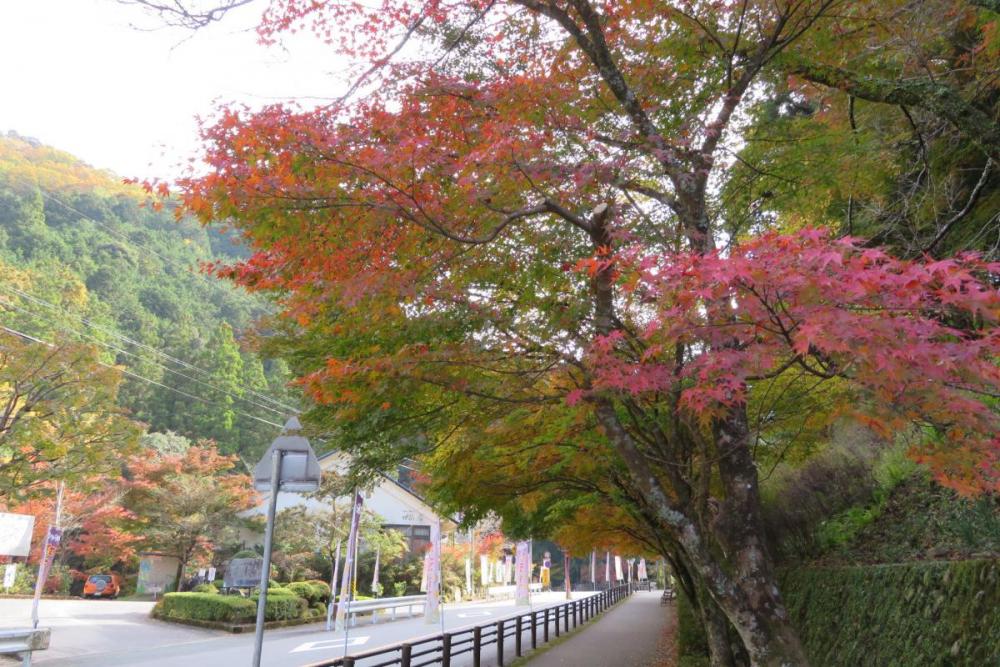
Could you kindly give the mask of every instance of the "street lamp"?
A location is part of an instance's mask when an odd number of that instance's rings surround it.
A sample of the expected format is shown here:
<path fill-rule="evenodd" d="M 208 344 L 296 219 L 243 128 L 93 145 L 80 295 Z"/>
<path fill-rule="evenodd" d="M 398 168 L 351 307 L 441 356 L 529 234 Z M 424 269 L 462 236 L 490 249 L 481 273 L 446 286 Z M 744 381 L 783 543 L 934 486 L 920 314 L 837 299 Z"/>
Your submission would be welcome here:
<path fill-rule="evenodd" d="M 252 666 L 259 667 L 261 660 L 267 589 L 269 581 L 273 535 L 278 491 L 307 492 L 316 490 L 320 485 L 321 471 L 318 460 L 307 439 L 297 434 L 302 427 L 298 419 L 292 416 L 285 425 L 281 434 L 272 443 L 254 469 L 254 485 L 257 490 L 270 492 L 265 535 L 264 550 L 256 621 L 255 642 Z"/>

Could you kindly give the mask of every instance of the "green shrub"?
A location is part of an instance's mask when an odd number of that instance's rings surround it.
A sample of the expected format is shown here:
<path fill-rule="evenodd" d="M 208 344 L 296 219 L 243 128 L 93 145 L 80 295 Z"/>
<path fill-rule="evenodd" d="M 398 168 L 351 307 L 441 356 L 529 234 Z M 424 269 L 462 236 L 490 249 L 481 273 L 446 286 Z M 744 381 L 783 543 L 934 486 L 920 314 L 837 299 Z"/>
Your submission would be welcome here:
<path fill-rule="evenodd" d="M 683 659 L 687 658 L 691 659 L 688 664 L 697 665 L 699 660 L 707 660 L 708 654 L 708 647 L 706 633 L 698 609 L 688 598 L 682 589 L 678 588 L 676 600 L 677 626 L 677 643 L 679 656 Z"/>
<path fill-rule="evenodd" d="M 215 593 L 191 592 L 187 593 L 167 593 L 156 606 L 156 614 L 169 619 L 210 621 L 232 623 L 253 623 L 256 617 L 257 597 L 245 598 L 237 596 L 226 596 Z M 265 609 L 265 620 L 270 621 L 296 619 L 302 617 L 308 608 L 306 601 L 290 593 L 274 595 L 268 593 Z"/>
<path fill-rule="evenodd" d="M 873 665 L 888 667 L 932 666 L 971 667 L 1000 664 L 1000 560 L 947 562 L 917 562 L 897 565 L 833 568 L 806 568 L 790 571 L 783 576 L 782 589 L 787 606 L 814 667 L 849 667 Z"/>
<path fill-rule="evenodd" d="M 192 589 L 192 592 L 201 593 L 218 594 L 218 588 L 209 583 L 203 583 L 199 584 Z"/>
<path fill-rule="evenodd" d="M 326 603 L 329 602 L 331 594 L 331 588 L 329 584 L 320 580 L 310 580 L 306 583 L 312 584 L 317 591 L 317 597 L 315 601 Z"/>
<path fill-rule="evenodd" d="M 265 619 L 269 621 L 288 620 L 302 618 L 305 614 L 308 608 L 308 604 L 305 599 L 298 597 L 291 593 L 277 595 L 273 595 L 269 591 L 267 596 L 265 610 Z M 251 598 L 256 608 L 257 596 Z"/>
<path fill-rule="evenodd" d="M 320 601 L 322 594 L 322 590 L 314 585 L 310 582 L 302 581 L 297 582 L 293 582 L 287 585 L 287 589 L 297 596 L 305 599 L 311 604 Z"/>
<path fill-rule="evenodd" d="M 157 614 L 169 619 L 210 621 L 236 623 L 247 623 L 255 620 L 256 604 L 252 600 L 237 596 L 224 596 L 214 593 L 189 592 L 185 593 L 166 593 L 156 606 Z"/>
<path fill-rule="evenodd" d="M 316 615 L 325 616 L 327 612 L 327 605 L 321 602 L 317 602 L 311 606 L 311 610 L 320 612 Z"/>

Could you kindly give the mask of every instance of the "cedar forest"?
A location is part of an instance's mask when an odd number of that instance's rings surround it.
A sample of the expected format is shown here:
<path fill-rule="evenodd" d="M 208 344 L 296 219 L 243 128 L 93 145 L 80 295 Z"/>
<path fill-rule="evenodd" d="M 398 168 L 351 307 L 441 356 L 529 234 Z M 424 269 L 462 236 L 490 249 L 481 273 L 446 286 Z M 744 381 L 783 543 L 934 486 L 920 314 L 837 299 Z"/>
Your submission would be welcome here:
<path fill-rule="evenodd" d="M 207 442 L 157 460 L 188 456 L 216 473 L 233 509 L 246 503 L 225 467 L 255 457 L 270 438 L 267 426 L 243 416 L 263 400 L 250 389 L 303 405 L 309 430 L 353 456 L 352 475 L 361 482 L 410 458 L 422 463 L 429 500 L 472 521 L 499 515 L 509 536 L 548 536 L 576 554 L 621 544 L 666 558 L 699 619 L 711 665 L 810 665 L 780 585 L 779 566 L 829 553 L 846 510 L 891 502 L 856 479 L 896 477 L 884 487 L 920 488 L 948 508 L 985 507 L 986 522 L 998 517 L 1000 354 L 1000 5 L 994 0 L 376 0 L 269 0 L 258 30 L 263 49 L 295 31 L 311 30 L 354 67 L 352 89 L 325 105 L 222 106 L 202 127 L 204 168 L 175 181 L 122 185 L 16 136 L 3 141 L 2 254 L 4 325 L 45 340 L 65 338 L 62 325 L 106 343 L 111 329 L 205 369 L 225 392 L 187 403 L 127 374 L 78 399 L 95 450 L 134 440 L 135 418 L 164 442 L 167 431 Z M 89 483 L 102 475 L 93 453 L 59 440 L 64 421 L 56 411 L 43 452 L 10 446 L 10 472 L 30 481 L 49 465 Z M 113 373 L 100 360 L 164 382 L 162 366 L 87 346 L 59 351 L 65 374 Z M 163 4 L 131 0 L 163 21 L 198 29 L 248 0 Z M 148 524 L 134 539 L 155 539 L 143 512 L 156 471 L 139 466 L 120 519 Z M 64 321 L 40 317 L 48 301 L 72 315 Z M 203 261 L 202 276 L 171 268 Z M 12 378 L 31 371 L 6 361 Z"/>

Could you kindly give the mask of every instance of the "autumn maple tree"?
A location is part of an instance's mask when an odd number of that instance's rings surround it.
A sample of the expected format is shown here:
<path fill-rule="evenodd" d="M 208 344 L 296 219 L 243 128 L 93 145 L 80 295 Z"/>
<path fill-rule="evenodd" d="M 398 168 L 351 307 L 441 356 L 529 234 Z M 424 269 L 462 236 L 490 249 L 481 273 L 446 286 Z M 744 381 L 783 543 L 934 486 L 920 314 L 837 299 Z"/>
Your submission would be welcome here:
<path fill-rule="evenodd" d="M 715 664 L 735 664 L 731 633 L 754 665 L 809 664 L 783 604 L 763 535 L 756 463 L 761 435 L 789 404 L 766 400 L 771 386 L 800 395 L 799 407 L 822 396 L 840 400 L 830 414 L 856 417 L 888 436 L 905 424 L 919 437 L 912 454 L 930 464 L 942 481 L 967 493 L 997 488 L 996 416 L 985 401 L 998 393 L 995 266 L 969 254 L 939 262 L 894 259 L 886 252 L 809 227 L 827 222 L 758 209 L 750 224 L 733 227 L 723 200 L 730 159 L 756 97 L 778 89 L 794 104 L 807 104 L 787 83 L 789 73 L 820 81 L 821 64 L 806 58 L 829 53 L 838 38 L 879 25 L 837 0 L 723 3 L 634 1 L 438 0 L 366 3 L 283 0 L 272 2 L 259 31 L 264 41 L 278 41 L 287 30 L 308 27 L 359 63 L 355 86 L 342 99 L 321 108 L 225 108 L 204 130 L 208 171 L 180 182 L 186 208 L 206 222 L 237 226 L 255 252 L 248 260 L 214 270 L 252 289 L 273 293 L 283 309 L 271 344 L 288 358 L 317 406 L 308 417 L 354 454 L 359 468 L 375 470 L 406 456 L 435 455 L 458 442 L 487 452 L 503 438 L 537 454 L 535 464 L 578 480 L 616 469 L 615 482 L 656 544 L 661 544 L 697 592 Z M 861 96 L 868 89 L 833 78 L 825 84 Z M 948 9 L 972 17 L 978 9 L 956 0 Z M 459 476 L 472 458 L 438 466 Z M 949 120 L 961 132 L 972 133 L 967 115 Z M 902 4 L 876 3 L 891 16 Z M 975 138 L 990 157 L 989 135 Z M 951 113 L 927 103 L 927 113 Z"/>

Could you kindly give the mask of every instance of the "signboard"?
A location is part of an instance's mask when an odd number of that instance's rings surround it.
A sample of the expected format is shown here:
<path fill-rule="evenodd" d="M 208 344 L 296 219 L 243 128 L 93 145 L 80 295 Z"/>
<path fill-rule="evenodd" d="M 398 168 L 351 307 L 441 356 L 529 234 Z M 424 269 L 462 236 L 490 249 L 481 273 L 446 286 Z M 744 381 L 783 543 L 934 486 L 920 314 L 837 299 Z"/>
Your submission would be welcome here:
<path fill-rule="evenodd" d="M 248 588 L 260 586 L 261 580 L 263 558 L 245 558 L 243 559 L 234 559 L 229 563 L 224 576 L 224 585 L 228 588 Z"/>
<path fill-rule="evenodd" d="M 14 586 L 17 570 L 17 563 L 6 564 L 3 581 L 3 585 L 5 589 L 9 589 Z"/>
<path fill-rule="evenodd" d="M 0 555 L 28 557 L 30 550 L 30 546 L 34 524 L 34 516 L 20 514 L 0 513 Z"/>
<path fill-rule="evenodd" d="M 210 582 L 214 581 L 216 577 L 216 568 L 214 567 L 209 567 L 207 573 L 207 580 Z"/>

